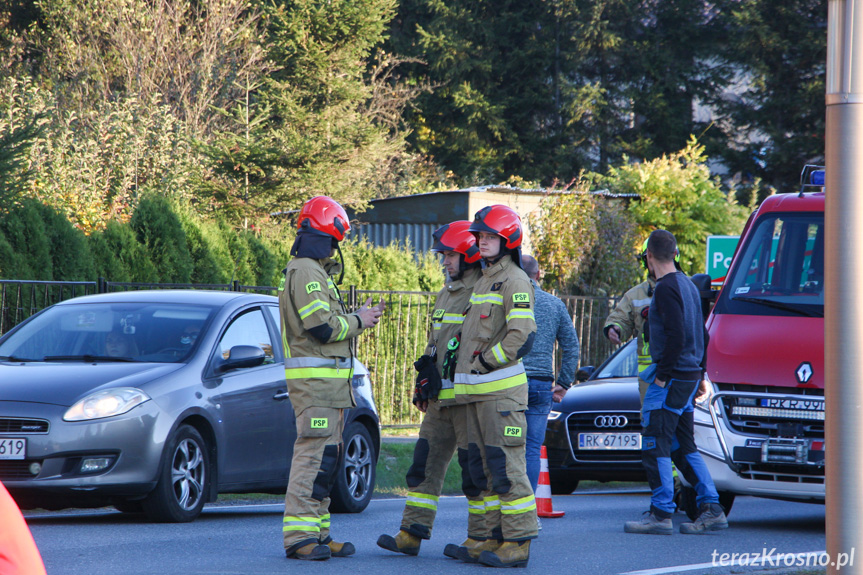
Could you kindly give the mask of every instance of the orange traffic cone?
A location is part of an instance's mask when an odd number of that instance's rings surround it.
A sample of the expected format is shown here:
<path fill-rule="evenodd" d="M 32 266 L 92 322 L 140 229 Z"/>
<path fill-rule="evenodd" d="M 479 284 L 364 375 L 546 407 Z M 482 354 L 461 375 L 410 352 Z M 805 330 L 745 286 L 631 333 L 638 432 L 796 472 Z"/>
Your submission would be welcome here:
<path fill-rule="evenodd" d="M 544 518 L 554 518 L 561 517 L 566 513 L 561 511 L 553 511 L 551 495 L 551 490 L 547 458 L 546 448 L 543 444 L 541 447 L 541 454 L 540 461 L 541 465 L 537 488 L 535 494 L 536 503 L 538 516 Z"/>

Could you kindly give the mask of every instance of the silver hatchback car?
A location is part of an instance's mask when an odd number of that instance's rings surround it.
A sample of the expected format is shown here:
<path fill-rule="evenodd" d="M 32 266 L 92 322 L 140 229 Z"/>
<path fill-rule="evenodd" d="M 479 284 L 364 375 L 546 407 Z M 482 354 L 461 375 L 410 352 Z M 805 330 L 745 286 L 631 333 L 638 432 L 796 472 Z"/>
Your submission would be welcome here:
<path fill-rule="evenodd" d="M 145 512 L 152 521 L 194 521 L 206 503 L 221 493 L 283 493 L 287 484 L 295 434 L 295 420 L 284 378 L 278 304 L 276 297 L 232 292 L 165 290 L 103 294 L 72 299 L 44 309 L 0 338 L 0 478 L 21 507 L 51 509 L 113 505 L 123 512 Z M 346 413 L 344 462 L 332 493 L 334 511 L 359 512 L 366 507 L 374 489 L 375 467 L 380 445 L 380 428 L 367 369 L 356 360 L 353 372 L 349 371 L 357 406 Z"/>

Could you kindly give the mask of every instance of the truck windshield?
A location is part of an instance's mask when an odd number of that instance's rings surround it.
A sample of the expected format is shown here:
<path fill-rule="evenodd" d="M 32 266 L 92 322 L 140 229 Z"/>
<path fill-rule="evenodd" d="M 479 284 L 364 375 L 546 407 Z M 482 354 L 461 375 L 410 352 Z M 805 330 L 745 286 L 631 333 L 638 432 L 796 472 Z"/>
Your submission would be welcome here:
<path fill-rule="evenodd" d="M 824 297 L 824 213 L 796 213 L 792 214 L 772 214 L 757 221 L 747 243 L 743 246 L 714 311 L 718 314 L 823 317 Z"/>

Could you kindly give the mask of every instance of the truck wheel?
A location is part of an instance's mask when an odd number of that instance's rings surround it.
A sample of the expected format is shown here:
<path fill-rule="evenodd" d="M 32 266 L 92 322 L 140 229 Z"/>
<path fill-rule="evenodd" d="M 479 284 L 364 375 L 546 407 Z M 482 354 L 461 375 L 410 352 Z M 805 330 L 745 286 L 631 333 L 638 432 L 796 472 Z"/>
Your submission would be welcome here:
<path fill-rule="evenodd" d="M 330 509 L 335 512 L 348 513 L 357 513 L 363 511 L 368 505 L 374 491 L 376 466 L 376 456 L 373 442 L 370 434 L 366 427 L 359 422 L 355 421 L 348 425 L 343 436 L 344 442 L 344 451 L 343 466 L 338 470 L 335 484 L 332 489 Z"/>
<path fill-rule="evenodd" d="M 680 493 L 680 504 L 683 510 L 691 521 L 695 521 L 699 514 L 699 510 L 696 501 L 697 494 L 694 488 L 682 485 Z M 735 500 L 735 494 L 724 491 L 719 491 L 719 502 L 725 512 L 726 516 L 730 514 L 731 509 Z"/>

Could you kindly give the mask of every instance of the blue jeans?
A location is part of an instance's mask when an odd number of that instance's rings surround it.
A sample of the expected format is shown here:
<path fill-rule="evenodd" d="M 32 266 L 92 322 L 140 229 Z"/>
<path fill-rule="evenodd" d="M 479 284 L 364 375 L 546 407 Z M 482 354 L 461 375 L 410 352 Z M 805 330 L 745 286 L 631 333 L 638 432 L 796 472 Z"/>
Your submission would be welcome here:
<path fill-rule="evenodd" d="M 527 425 L 526 446 L 525 456 L 527 473 L 532 489 L 536 492 L 540 471 L 540 457 L 541 447 L 544 442 L 548 418 L 553 400 L 552 381 L 528 378 L 528 406 L 525 413 Z"/>

